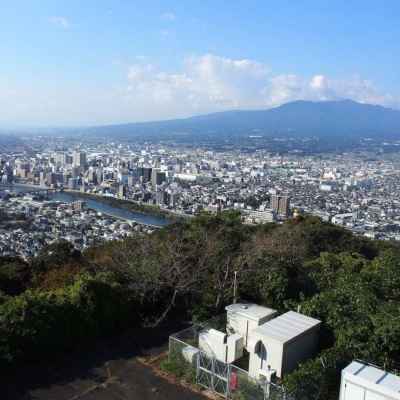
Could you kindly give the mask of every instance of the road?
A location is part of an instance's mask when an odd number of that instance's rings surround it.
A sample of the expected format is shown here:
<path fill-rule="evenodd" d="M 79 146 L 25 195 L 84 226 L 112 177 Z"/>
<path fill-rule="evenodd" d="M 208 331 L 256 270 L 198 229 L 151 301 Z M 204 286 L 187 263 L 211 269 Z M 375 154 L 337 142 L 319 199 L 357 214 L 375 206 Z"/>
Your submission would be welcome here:
<path fill-rule="evenodd" d="M 92 348 L 85 352 L 75 352 L 64 356 L 56 362 L 43 365 L 31 365 L 19 370 L 11 376 L 0 375 L 0 399 L 5 400 L 204 400 L 204 397 L 180 386 L 170 383 L 162 378 L 155 375 L 152 370 L 139 362 L 137 357 L 145 355 L 157 354 L 164 349 L 167 342 L 166 328 L 156 330 L 151 328 L 133 330 L 121 336 L 106 340 L 100 341 Z"/>

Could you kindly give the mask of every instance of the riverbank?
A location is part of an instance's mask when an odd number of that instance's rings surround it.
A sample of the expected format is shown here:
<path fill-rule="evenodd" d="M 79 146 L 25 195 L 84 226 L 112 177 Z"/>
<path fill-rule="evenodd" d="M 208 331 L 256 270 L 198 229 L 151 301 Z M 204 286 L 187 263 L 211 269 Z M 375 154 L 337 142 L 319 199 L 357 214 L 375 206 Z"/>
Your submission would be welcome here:
<path fill-rule="evenodd" d="M 159 206 L 146 204 L 131 200 L 125 200 L 94 193 L 85 193 L 80 191 L 67 189 L 61 190 L 53 190 L 49 197 L 62 201 L 68 202 L 80 199 L 86 201 L 89 207 L 112 216 L 126 219 L 130 219 L 143 224 L 159 226 L 165 226 L 172 222 L 186 219 L 192 217 L 191 215 L 186 215 L 177 211 L 161 209 Z M 34 185 L 17 183 L 13 185 L 2 186 L 1 187 L 13 190 L 17 192 L 21 192 L 46 191 L 47 188 Z"/>
<path fill-rule="evenodd" d="M 72 196 L 79 198 L 85 198 L 95 200 L 99 202 L 113 207 L 120 208 L 133 212 L 156 217 L 163 218 L 167 220 L 172 221 L 182 220 L 190 217 L 183 214 L 179 214 L 172 211 L 162 209 L 158 206 L 145 204 L 136 202 L 132 200 L 127 200 L 104 196 L 98 194 L 90 193 L 85 193 L 78 191 L 68 189 L 64 189 L 64 192 Z"/>

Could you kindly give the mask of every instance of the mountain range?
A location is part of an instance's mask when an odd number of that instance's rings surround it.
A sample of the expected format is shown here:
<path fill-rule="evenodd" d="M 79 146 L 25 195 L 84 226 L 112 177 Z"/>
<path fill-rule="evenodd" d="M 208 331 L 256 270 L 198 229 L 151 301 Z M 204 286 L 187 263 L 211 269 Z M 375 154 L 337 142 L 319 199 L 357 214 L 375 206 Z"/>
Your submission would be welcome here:
<path fill-rule="evenodd" d="M 349 100 L 341 100 L 339 101 L 322 101 L 318 102 L 306 101 L 298 101 L 287 103 L 278 107 L 264 110 L 230 111 L 221 112 L 181 119 L 102 126 L 84 129 L 81 133 L 121 137 L 140 136 L 179 135 L 236 136 L 251 135 L 303 137 L 327 137 L 356 138 L 363 137 L 400 138 L 400 111 L 376 105 L 364 104 Z"/>

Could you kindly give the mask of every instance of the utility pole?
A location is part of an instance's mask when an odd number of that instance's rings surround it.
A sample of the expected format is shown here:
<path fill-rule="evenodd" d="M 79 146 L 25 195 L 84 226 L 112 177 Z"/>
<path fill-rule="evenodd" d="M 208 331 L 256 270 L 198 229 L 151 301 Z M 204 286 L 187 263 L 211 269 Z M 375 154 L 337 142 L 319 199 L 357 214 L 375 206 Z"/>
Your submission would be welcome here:
<path fill-rule="evenodd" d="M 237 301 L 237 271 L 234 271 L 234 283 L 233 292 L 234 290 L 233 297 L 233 303 L 235 304 Z"/>

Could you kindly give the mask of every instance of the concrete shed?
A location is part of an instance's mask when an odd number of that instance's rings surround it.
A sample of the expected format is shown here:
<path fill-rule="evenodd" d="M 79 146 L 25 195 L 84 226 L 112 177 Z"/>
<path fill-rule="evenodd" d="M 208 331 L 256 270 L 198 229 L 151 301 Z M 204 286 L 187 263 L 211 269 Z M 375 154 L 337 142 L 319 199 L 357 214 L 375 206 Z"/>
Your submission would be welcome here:
<path fill-rule="evenodd" d="M 230 334 L 235 333 L 242 335 L 244 338 L 244 344 L 246 347 L 250 332 L 259 326 L 270 320 L 276 316 L 277 311 L 267 307 L 260 306 L 256 304 L 250 304 L 236 303 L 238 304 L 233 304 L 226 307 L 227 315 L 227 330 Z"/>
<path fill-rule="evenodd" d="M 354 361 L 344 369 L 342 374 L 339 400 L 400 400 L 400 377 L 376 367 L 358 361 Z"/>
<path fill-rule="evenodd" d="M 296 312 L 290 311 L 261 325 L 251 332 L 246 348 L 250 355 L 249 366 L 249 375 L 258 379 L 260 375 L 264 375 L 269 366 L 276 371 L 276 375 L 280 377 L 296 368 L 299 363 L 314 355 L 317 349 L 320 321 Z"/>
<path fill-rule="evenodd" d="M 199 333 L 199 348 L 210 357 L 216 358 L 218 360 L 225 363 L 232 363 L 242 357 L 244 348 L 243 341 L 243 336 L 238 334 L 228 335 L 226 333 L 218 331 L 214 329 L 205 329 Z"/>

